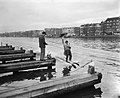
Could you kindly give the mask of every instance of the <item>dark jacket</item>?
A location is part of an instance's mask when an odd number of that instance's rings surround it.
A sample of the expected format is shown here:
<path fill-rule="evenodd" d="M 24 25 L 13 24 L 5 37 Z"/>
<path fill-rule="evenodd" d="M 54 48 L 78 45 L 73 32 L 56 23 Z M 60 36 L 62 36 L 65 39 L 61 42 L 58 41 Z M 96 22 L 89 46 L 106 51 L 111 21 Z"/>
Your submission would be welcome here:
<path fill-rule="evenodd" d="M 46 46 L 47 44 L 45 41 L 45 37 L 42 35 L 40 35 L 39 38 L 39 47 L 41 48 L 45 48 L 45 44 Z"/>

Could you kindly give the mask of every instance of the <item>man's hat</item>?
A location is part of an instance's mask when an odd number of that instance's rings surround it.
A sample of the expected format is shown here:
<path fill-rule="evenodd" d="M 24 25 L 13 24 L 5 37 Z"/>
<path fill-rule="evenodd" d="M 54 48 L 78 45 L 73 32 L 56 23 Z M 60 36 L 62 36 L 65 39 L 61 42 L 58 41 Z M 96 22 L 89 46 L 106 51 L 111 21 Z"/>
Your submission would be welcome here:
<path fill-rule="evenodd" d="M 41 33 L 46 35 L 46 32 L 43 32 Z"/>

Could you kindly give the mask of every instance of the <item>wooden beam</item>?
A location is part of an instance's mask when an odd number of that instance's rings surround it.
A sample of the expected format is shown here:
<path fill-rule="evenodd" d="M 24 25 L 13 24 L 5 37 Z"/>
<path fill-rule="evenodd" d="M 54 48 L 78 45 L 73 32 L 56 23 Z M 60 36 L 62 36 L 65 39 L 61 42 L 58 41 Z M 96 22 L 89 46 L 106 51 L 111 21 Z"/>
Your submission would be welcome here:
<path fill-rule="evenodd" d="M 8 50 L 6 51 L 0 51 L 0 55 L 1 55 L 14 54 L 25 53 L 25 50 Z"/>
<path fill-rule="evenodd" d="M 27 58 L 34 59 L 32 58 L 36 56 L 36 54 L 34 53 L 23 53 L 19 54 L 14 54 L 4 55 L 0 55 L 0 61 L 7 61 L 19 59 L 23 59 Z"/>
<path fill-rule="evenodd" d="M 41 82 L 36 84 L 24 87 L 15 89 L 9 91 L 9 90 L 1 92 L 0 95 L 1 98 L 7 98 L 5 97 L 14 98 L 22 98 L 20 97 L 27 98 L 37 97 L 39 96 L 41 98 L 49 95 L 49 94 L 53 95 L 54 94 L 60 94 L 61 92 L 63 93 L 77 89 L 79 89 L 89 86 L 94 85 L 101 82 L 101 80 L 99 80 L 98 74 L 99 74 L 101 73 L 96 73 L 91 75 L 89 74 L 82 74 L 64 77 L 52 80 L 46 81 Z"/>
<path fill-rule="evenodd" d="M 14 47 L 2 47 L 1 46 L 0 51 L 4 51 L 13 50 L 16 48 Z"/>
<path fill-rule="evenodd" d="M 12 47 L 12 45 L 8 45 L 4 46 L 0 46 L 0 48 L 5 48 Z"/>
<path fill-rule="evenodd" d="M 14 63 L 10 63 L 6 64 L 8 63 L 4 64 L 1 64 L 0 67 L 0 73 L 13 72 L 17 72 L 17 71 L 30 69 L 37 68 L 45 67 L 49 68 L 50 67 L 55 66 L 56 61 L 54 60 L 56 59 L 50 59 L 52 60 L 41 61 L 37 60 L 29 61 L 20 62 Z"/>

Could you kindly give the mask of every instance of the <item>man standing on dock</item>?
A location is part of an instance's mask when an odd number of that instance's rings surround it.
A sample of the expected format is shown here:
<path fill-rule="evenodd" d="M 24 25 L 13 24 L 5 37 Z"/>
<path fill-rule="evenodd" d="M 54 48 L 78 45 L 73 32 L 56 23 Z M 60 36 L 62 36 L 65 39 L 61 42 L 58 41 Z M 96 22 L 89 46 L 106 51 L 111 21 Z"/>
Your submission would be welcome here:
<path fill-rule="evenodd" d="M 46 32 L 42 32 L 42 35 L 39 36 L 39 45 L 41 53 L 40 54 L 40 60 L 43 61 L 44 61 L 45 53 L 45 48 L 46 46 L 44 45 L 49 45 L 45 42 L 45 38 Z"/>

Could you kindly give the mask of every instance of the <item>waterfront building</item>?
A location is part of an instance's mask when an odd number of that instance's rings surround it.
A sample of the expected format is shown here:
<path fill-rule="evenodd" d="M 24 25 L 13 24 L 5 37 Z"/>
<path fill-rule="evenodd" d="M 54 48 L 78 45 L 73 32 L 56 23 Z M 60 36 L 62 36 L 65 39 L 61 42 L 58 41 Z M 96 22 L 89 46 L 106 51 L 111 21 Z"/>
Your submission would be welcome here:
<path fill-rule="evenodd" d="M 87 36 L 88 34 L 87 35 L 88 31 L 87 33 L 88 29 L 87 31 L 87 26 L 88 25 L 84 24 L 80 26 L 80 36 Z"/>
<path fill-rule="evenodd" d="M 17 31 L 19 32 L 9 32 L 9 37 L 21 37 L 22 35 L 22 31 Z"/>
<path fill-rule="evenodd" d="M 62 28 L 46 28 L 44 29 L 47 35 L 47 36 L 52 37 L 59 37 L 62 32 Z"/>
<path fill-rule="evenodd" d="M 80 26 L 80 35 L 83 36 L 96 36 L 101 34 L 101 23 L 93 23 L 89 24 L 85 24 Z"/>
<path fill-rule="evenodd" d="M 32 37 L 37 37 L 42 34 L 42 32 L 45 30 L 33 30 L 32 33 L 33 31 Z"/>
<path fill-rule="evenodd" d="M 69 37 L 70 36 L 76 36 L 74 35 L 79 36 L 80 34 L 80 27 L 65 27 L 63 28 L 62 29 L 62 33 L 67 33 Z"/>
<path fill-rule="evenodd" d="M 74 27 L 74 32 L 76 36 L 80 36 L 80 27 Z"/>
<path fill-rule="evenodd" d="M 106 30 L 104 30 L 107 36 L 108 35 L 112 35 L 119 34 L 120 32 L 120 17 L 114 17 L 110 18 L 107 18 L 104 22 L 104 29 Z"/>
<path fill-rule="evenodd" d="M 97 36 L 101 35 L 101 23 L 96 23 L 92 24 L 90 35 L 91 34 L 93 36 Z M 93 32 L 93 33 L 92 34 L 92 32 Z"/>

